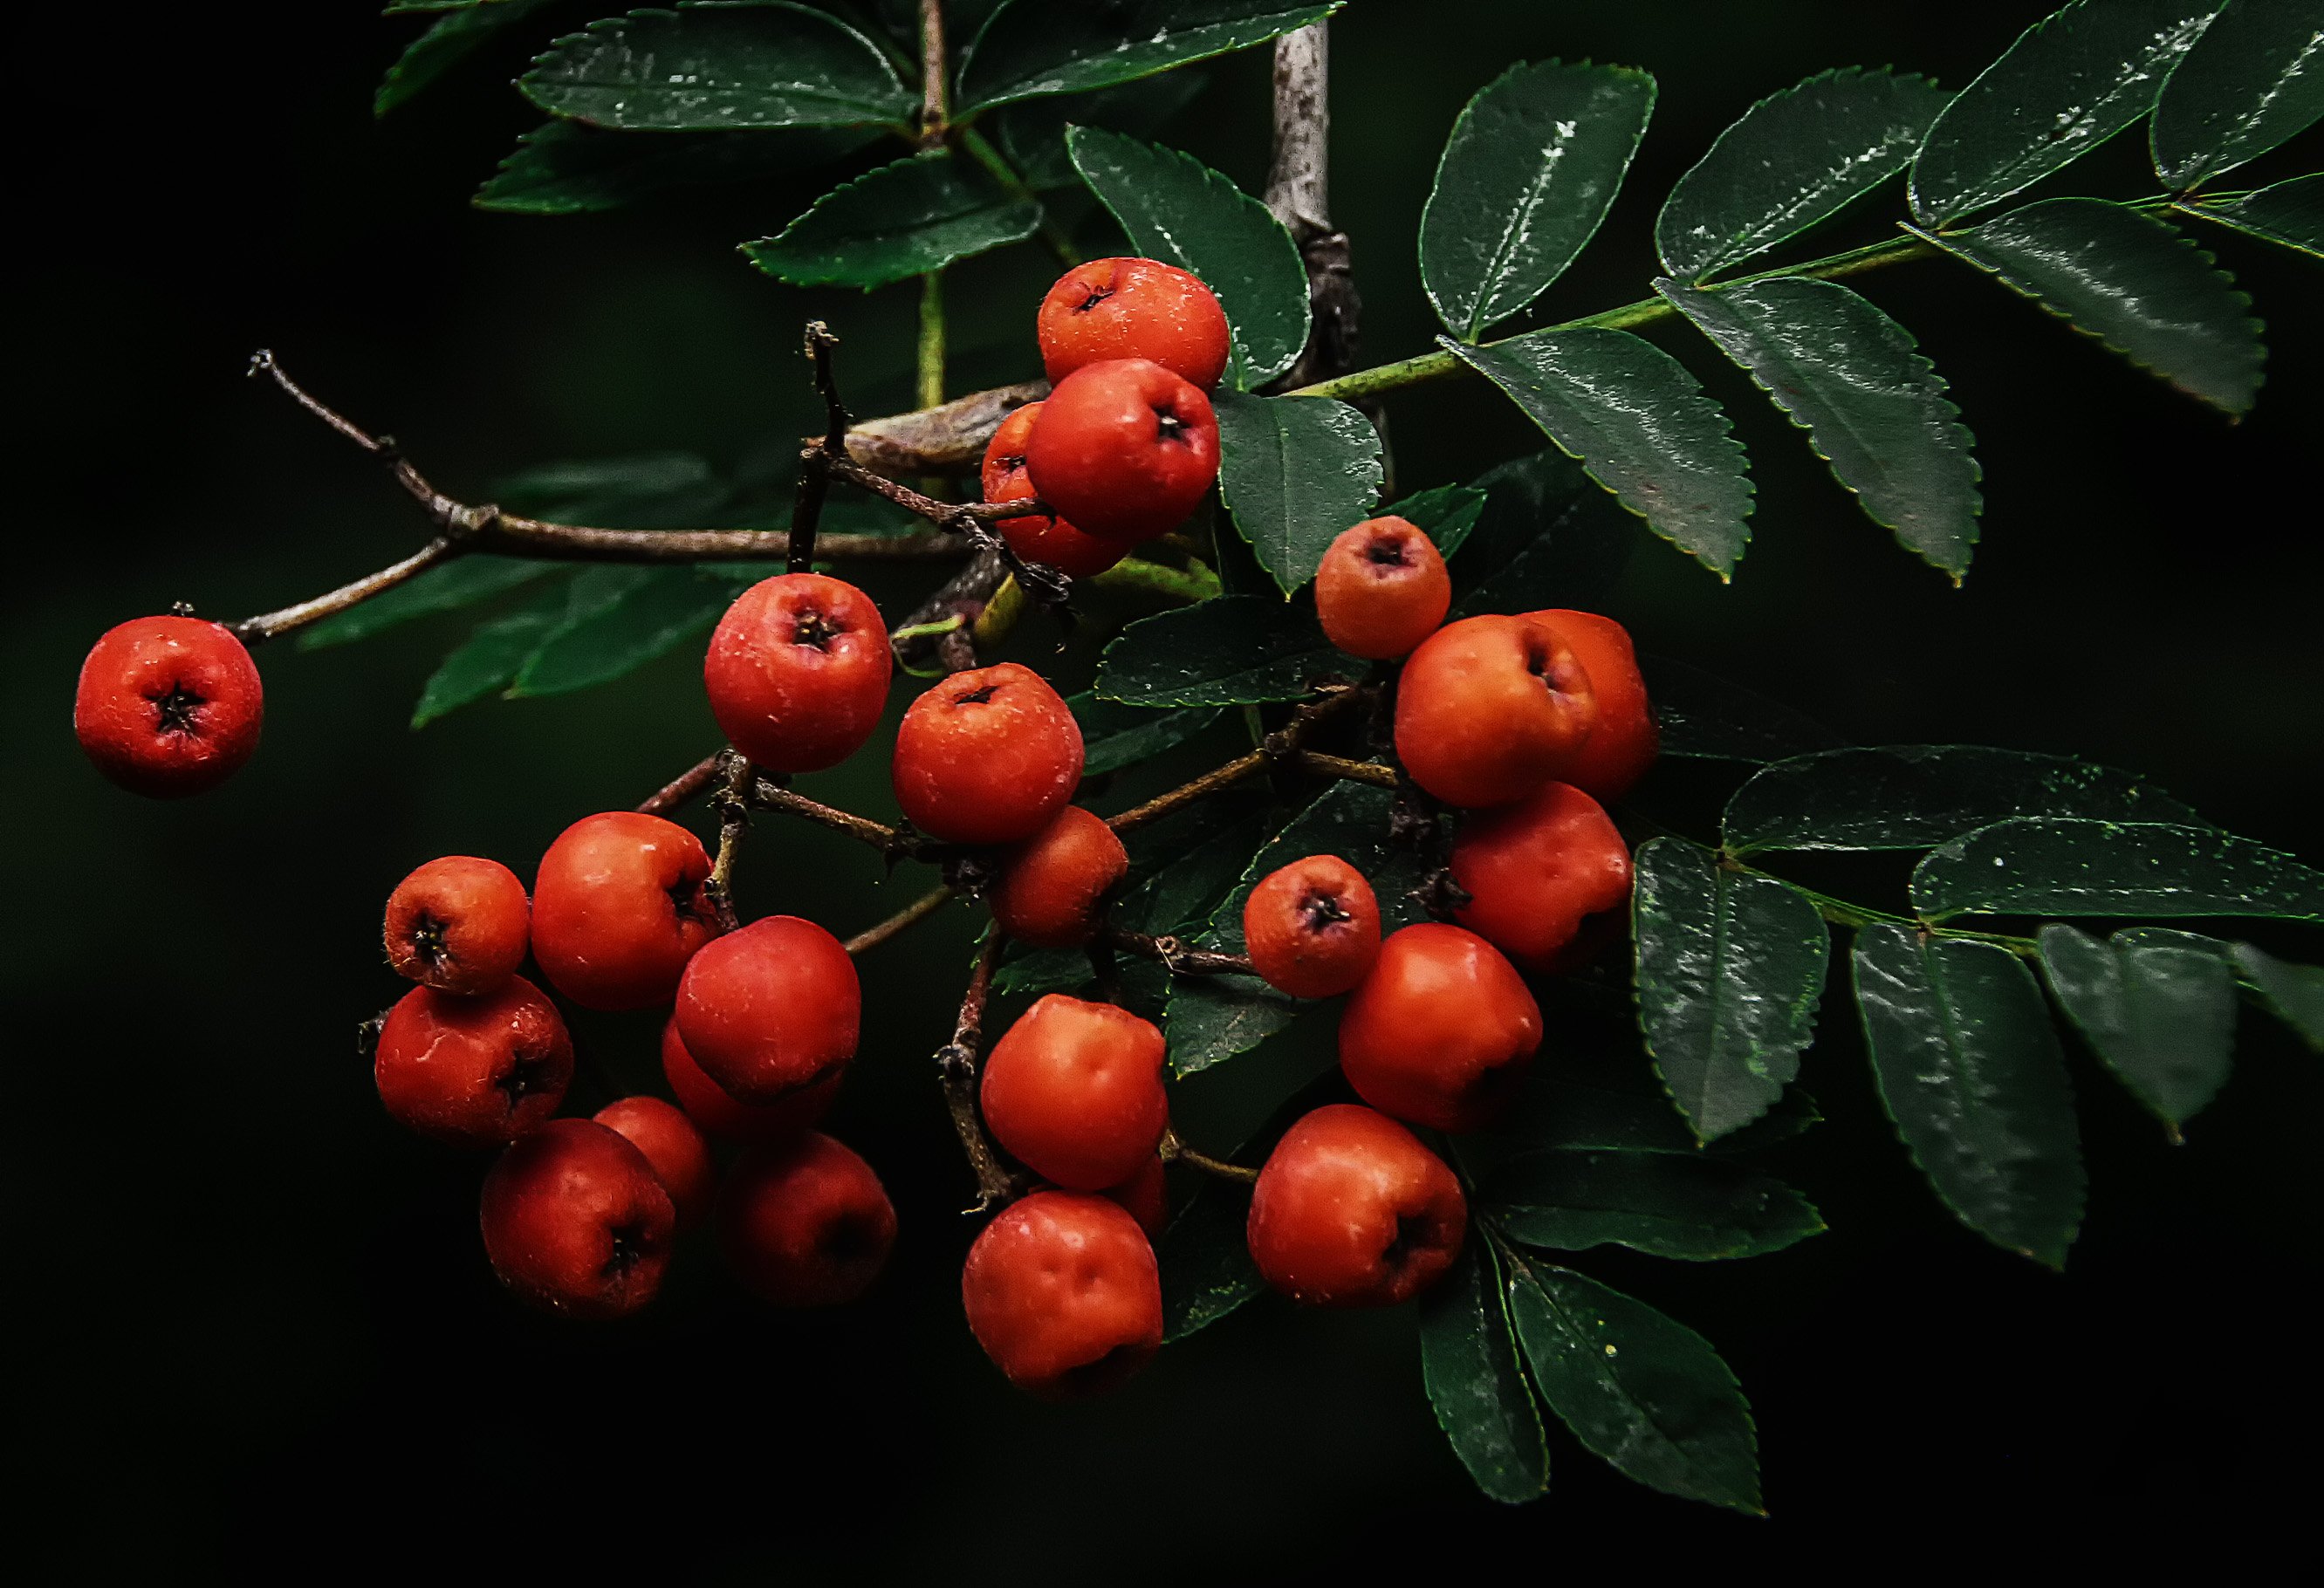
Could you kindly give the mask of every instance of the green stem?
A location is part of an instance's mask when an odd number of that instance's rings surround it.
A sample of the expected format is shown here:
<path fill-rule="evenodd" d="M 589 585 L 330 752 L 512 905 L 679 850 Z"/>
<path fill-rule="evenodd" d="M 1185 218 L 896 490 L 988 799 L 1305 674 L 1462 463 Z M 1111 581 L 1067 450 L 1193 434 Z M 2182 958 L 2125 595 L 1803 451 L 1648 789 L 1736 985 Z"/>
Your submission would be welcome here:
<path fill-rule="evenodd" d="M 1826 922 L 1852 928 L 1878 924 L 1904 926 L 1935 936 L 1991 943 L 2029 959 L 2038 956 L 2038 945 L 2033 938 L 1936 925 L 1922 920 L 1850 903 L 1729 858 L 1723 862 L 1732 869 L 1744 874 L 1781 882 L 1812 901 Z"/>
<path fill-rule="evenodd" d="M 1217 595 L 1222 588 L 1218 577 L 1196 558 L 1187 569 L 1182 570 L 1133 557 L 1092 577 L 1088 582 L 1102 588 L 1130 589 L 1153 592 L 1189 604 Z"/>
<path fill-rule="evenodd" d="M 918 348 L 918 387 L 919 406 L 925 409 L 938 407 L 945 401 L 946 334 L 942 273 L 940 269 L 922 275 Z"/>
<path fill-rule="evenodd" d="M 1037 196 L 989 140 L 973 127 L 954 126 L 952 134 L 961 149 L 983 167 L 1011 198 L 1020 203 L 1039 204 Z M 1046 211 L 1037 234 L 1059 262 L 1069 268 L 1082 262 L 1082 257 L 1062 228 L 1047 216 Z"/>

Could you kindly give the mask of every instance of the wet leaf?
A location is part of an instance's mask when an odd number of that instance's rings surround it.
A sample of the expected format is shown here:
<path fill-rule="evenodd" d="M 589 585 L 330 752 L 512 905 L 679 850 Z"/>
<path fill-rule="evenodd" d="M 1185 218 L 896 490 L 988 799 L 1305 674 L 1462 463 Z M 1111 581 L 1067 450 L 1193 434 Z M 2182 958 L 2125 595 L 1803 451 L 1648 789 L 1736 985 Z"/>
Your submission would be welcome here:
<path fill-rule="evenodd" d="M 1318 21 L 1338 9 L 1338 2 L 1291 5 L 1279 0 L 1130 0 L 1100 5 L 1086 0 L 1006 0 L 984 23 L 961 60 L 957 74 L 956 116 L 1033 96 L 1083 92 L 1140 78 L 1173 67 L 1249 47 Z"/>
<path fill-rule="evenodd" d="M 2172 72 L 2154 107 L 2149 135 L 2155 170 L 2172 191 L 2184 193 L 2273 149 L 2324 115 L 2324 0 L 2228 0 Z"/>
<path fill-rule="evenodd" d="M 1383 479 L 1379 436 L 1368 418 L 1349 404 L 1319 398 L 1265 398 L 1222 390 L 1213 399 L 1221 434 L 1220 491 L 1237 529 L 1281 590 L 1287 595 L 1312 580 L 1324 551 L 1340 533 L 1373 514 Z"/>
<path fill-rule="evenodd" d="M 1272 596 L 1229 594 L 1156 614 L 1129 624 L 1104 651 L 1094 693 L 1102 700 L 1145 707 L 1223 705 L 1301 699 L 1322 677 L 1360 678 L 1365 664 L 1339 651 L 1324 638 L 1309 600 L 1286 602 Z"/>
<path fill-rule="evenodd" d="M 1915 912 L 1933 921 L 1968 913 L 2162 918 L 2237 916 L 2324 921 L 2324 874 L 2264 845 L 2212 829 L 2156 822 L 2119 822 L 2086 819 L 2029 817 L 2001 821 L 1950 841 L 1925 857 L 1914 874 L 1910 894 Z"/>
<path fill-rule="evenodd" d="M 1822 1231 L 1824 1225 L 1812 1203 L 1782 1182 L 1723 1159 L 1618 1152 L 1546 1152 L 1524 1155 L 1499 1165 L 1481 1188 L 1486 1216 L 1513 1240 L 1529 1246 L 1575 1251 L 1615 1244 L 1657 1256 L 1692 1261 L 1742 1258 L 1781 1250 Z"/>
<path fill-rule="evenodd" d="M 944 149 L 926 151 L 872 170 L 828 192 L 776 237 L 742 244 L 742 252 L 758 269 L 792 284 L 852 286 L 868 290 L 915 277 L 1032 235 L 1043 219 L 1039 204 L 1012 198 L 980 167 Z"/>
<path fill-rule="evenodd" d="M 1514 1332 L 1504 1304 L 1504 1280 L 1491 1244 L 1472 1229 L 1453 1269 L 1420 1299 L 1419 1319 L 1424 1381 L 1439 1425 L 1478 1487 L 1487 1497 L 1507 1504 L 1525 1503 L 1548 1492 L 1550 1460 L 1538 1408 L 1520 1363 Z"/>
<path fill-rule="evenodd" d="M 2042 966 L 2054 997 L 2107 1068 L 2160 1119 L 2176 1140 L 2184 1124 L 2209 1103 L 2227 1079 L 2231 1064 L 2236 1008 L 2234 972 L 2224 957 L 2226 945 L 2191 934 L 2154 929 L 2130 929 L 2103 941 L 2062 923 L 2050 923 L 2038 934 Z"/>

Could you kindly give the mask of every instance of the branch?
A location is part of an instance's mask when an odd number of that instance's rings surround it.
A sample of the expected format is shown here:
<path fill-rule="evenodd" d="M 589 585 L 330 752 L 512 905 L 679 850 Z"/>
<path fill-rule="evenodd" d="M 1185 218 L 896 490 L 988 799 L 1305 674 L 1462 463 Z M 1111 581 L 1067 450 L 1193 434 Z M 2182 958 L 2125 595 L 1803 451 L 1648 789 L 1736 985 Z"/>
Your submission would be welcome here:
<path fill-rule="evenodd" d="M 897 828 L 813 800 L 769 779 L 760 778 L 748 789 L 747 802 L 757 808 L 780 811 L 807 820 L 879 850 L 886 858 L 937 860 L 952 857 L 955 848 L 926 839 L 908 830 Z"/>
<path fill-rule="evenodd" d="M 1190 1147 L 1172 1131 L 1167 1131 L 1159 1149 L 1163 1161 L 1184 1162 L 1210 1175 L 1248 1185 L 1256 1183 L 1259 1171 L 1208 1156 Z"/>
<path fill-rule="evenodd" d="M 1349 239 L 1329 219 L 1329 22 L 1319 22 L 1277 38 L 1274 55 L 1273 150 L 1264 202 L 1298 243 L 1309 279 L 1311 326 L 1306 347 L 1280 383 L 1297 387 L 1346 372 L 1357 361 L 1360 302 L 1353 279 Z"/>
<path fill-rule="evenodd" d="M 851 956 L 860 955 L 880 946 L 919 922 L 933 915 L 956 895 L 949 885 L 942 885 L 924 895 L 901 910 L 846 941 L 843 946 Z"/>
<path fill-rule="evenodd" d="M 635 808 L 641 813 L 664 815 L 686 804 L 709 786 L 716 777 L 724 751 L 705 757 L 659 790 Z"/>
<path fill-rule="evenodd" d="M 438 537 L 408 557 L 329 592 L 280 610 L 246 618 L 229 626 L 231 632 L 249 646 L 341 612 L 460 555 L 466 548 L 449 538 Z"/>
<path fill-rule="evenodd" d="M 845 452 L 855 464 L 879 474 L 905 478 L 976 472 L 993 433 L 1010 411 L 1046 398 L 1051 387 L 1043 380 L 983 390 L 912 413 L 862 421 L 847 433 Z"/>
<path fill-rule="evenodd" d="M 820 515 L 835 458 L 844 457 L 849 418 L 837 390 L 830 353 L 839 340 L 822 321 L 809 321 L 804 331 L 804 348 L 812 365 L 816 388 L 826 406 L 826 432 L 820 445 L 804 454 L 787 548 L 787 573 L 810 573 L 814 564 Z"/>
<path fill-rule="evenodd" d="M 1173 975 L 1204 976 L 1257 973 L 1250 957 L 1194 949 L 1174 935 L 1157 936 L 1109 927 L 1102 935 L 1105 947 L 1159 962 Z"/>
<path fill-rule="evenodd" d="M 735 931 L 741 925 L 732 901 L 732 876 L 740 844 L 749 824 L 748 791 L 755 776 L 749 760 L 731 748 L 714 758 L 723 782 L 715 803 L 720 818 L 719 842 L 706 891 L 724 931 Z"/>
<path fill-rule="evenodd" d="M 943 142 L 947 132 L 946 48 L 942 0 L 920 0 L 923 91 L 918 138 L 922 148 L 933 148 Z"/>
<path fill-rule="evenodd" d="M 947 1106 L 965 1155 L 977 1181 L 978 1199 L 967 1213 L 983 1213 L 1010 1199 L 1022 1187 L 1021 1178 L 1004 1165 L 978 1117 L 976 1099 L 982 1021 L 1004 938 L 996 926 L 988 931 L 963 997 L 952 1042 L 937 1052 L 936 1061 Z"/>

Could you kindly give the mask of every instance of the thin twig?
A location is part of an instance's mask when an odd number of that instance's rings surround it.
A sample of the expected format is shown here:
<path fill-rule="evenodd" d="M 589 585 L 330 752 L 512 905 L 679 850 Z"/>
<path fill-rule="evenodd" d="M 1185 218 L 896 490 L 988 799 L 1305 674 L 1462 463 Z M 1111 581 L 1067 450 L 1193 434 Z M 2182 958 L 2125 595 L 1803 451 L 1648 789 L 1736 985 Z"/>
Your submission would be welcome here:
<path fill-rule="evenodd" d="M 705 757 L 659 790 L 635 808 L 641 814 L 665 815 L 687 803 L 708 787 L 716 777 L 724 755 L 723 751 Z"/>
<path fill-rule="evenodd" d="M 956 895 L 951 886 L 940 885 L 892 915 L 845 941 L 844 946 L 850 956 L 858 956 L 880 946 L 919 922 L 935 914 Z"/>
<path fill-rule="evenodd" d="M 844 458 L 849 419 L 838 391 L 830 353 L 839 340 L 822 321 L 809 321 L 804 331 L 804 349 L 813 369 L 815 384 L 826 407 L 826 431 L 821 445 L 804 454 L 787 549 L 787 571 L 794 574 L 810 572 L 814 565 L 820 515 L 835 458 Z"/>
<path fill-rule="evenodd" d="M 741 841 L 749 826 L 750 802 L 747 796 L 755 776 L 749 759 L 731 749 L 719 757 L 721 785 L 715 803 L 720 820 L 719 842 L 706 891 L 724 931 L 733 932 L 741 925 L 732 900 L 733 873 Z"/>
<path fill-rule="evenodd" d="M 918 131 L 920 146 L 925 149 L 939 146 L 946 136 L 948 113 L 946 89 L 947 66 L 945 34 L 942 0 L 921 0 L 921 57 L 923 88 Z"/>
<path fill-rule="evenodd" d="M 1166 1132 L 1159 1151 L 1164 1161 L 1182 1162 L 1213 1176 L 1248 1185 L 1257 1182 L 1260 1171 L 1209 1156 L 1187 1145 L 1174 1131 Z"/>
<path fill-rule="evenodd" d="M 1157 961 L 1174 975 L 1203 976 L 1256 973 L 1250 957 L 1193 949 L 1173 935 L 1157 936 L 1110 927 L 1102 935 L 1107 947 Z"/>
<path fill-rule="evenodd" d="M 982 1017 L 1004 939 L 996 925 L 988 931 L 961 1003 L 953 1040 L 936 1054 L 939 1077 L 954 1128 L 977 1183 L 978 1199 L 966 1212 L 973 1214 L 986 1212 L 1011 1198 L 1022 1187 L 1021 1178 L 1005 1166 L 977 1115 L 976 1096 Z"/>
<path fill-rule="evenodd" d="M 954 848 L 911 832 L 818 802 L 766 778 L 760 778 L 748 790 L 748 802 L 756 808 L 779 811 L 805 819 L 877 849 L 886 858 L 936 860 L 950 857 Z"/>
<path fill-rule="evenodd" d="M 408 557 L 329 592 L 292 606 L 247 618 L 229 626 L 232 632 L 249 646 L 339 613 L 460 555 L 466 548 L 449 538 L 438 537 Z"/>

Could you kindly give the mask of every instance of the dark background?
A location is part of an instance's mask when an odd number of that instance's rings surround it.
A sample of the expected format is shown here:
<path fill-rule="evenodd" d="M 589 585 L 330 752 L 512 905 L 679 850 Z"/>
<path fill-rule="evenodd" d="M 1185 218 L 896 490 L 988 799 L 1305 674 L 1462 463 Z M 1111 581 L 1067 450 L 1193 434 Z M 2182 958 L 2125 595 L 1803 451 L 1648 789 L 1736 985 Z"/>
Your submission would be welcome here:
<path fill-rule="evenodd" d="M 775 1317 L 742 1300 L 703 1250 L 686 1250 L 660 1303 L 631 1326 L 577 1329 L 521 1313 L 490 1280 L 473 1228 L 477 1162 L 404 1135 L 380 1114 L 350 1030 L 397 992 L 376 953 L 378 901 L 409 867 L 442 851 L 501 855 L 522 872 L 570 819 L 633 802 L 715 742 L 688 649 L 604 692 L 474 709 L 411 736 L 408 707 L 456 624 L 326 653 L 267 650 L 267 747 L 231 786 L 189 804 L 144 804 L 100 783 L 65 725 L 78 661 L 102 628 L 181 599 L 228 617 L 300 598 L 402 554 L 422 525 L 369 464 L 240 372 L 259 344 L 472 499 L 522 464 L 676 446 L 730 462 L 811 417 L 792 348 L 807 313 L 836 325 L 859 410 L 907 406 L 911 298 L 784 289 L 744 267 L 732 244 L 779 228 L 823 184 L 703 192 L 604 218 L 493 216 L 466 200 L 533 117 L 507 88 L 515 47 L 375 125 L 369 90 L 412 30 L 350 5 L 47 10 L 14 26 L 38 110 L 17 140 L 16 410 L 6 624 L 8 1134 L 13 1313 L 35 1336 L 13 1357 L 14 1535 L 51 1576 L 101 1576 L 141 1560 L 314 1575 L 372 1564 L 651 1571 L 661 1579 L 811 1573 L 1261 1577 L 1498 1547 L 1553 1571 L 1607 1551 L 1711 1568 L 1734 1554 L 1804 1559 L 1868 1527 L 1913 1555 L 2024 1536 L 2136 1547 L 2269 1523 L 2310 1495 L 2276 1441 L 2314 1425 L 2314 1120 L 2324 1097 L 2314 1058 L 2249 1014 L 2236 1079 L 2180 1150 L 2077 1051 L 2092 1189 L 2087 1231 L 2062 1278 L 1995 1252 L 1938 1209 L 1882 1120 L 1837 986 L 1805 1077 L 1832 1122 L 1774 1155 L 1833 1226 L 1790 1253 L 1705 1268 L 1591 1253 L 1581 1263 L 1709 1334 L 1754 1397 L 1773 1521 L 1753 1522 L 1634 1489 L 1557 1434 L 1554 1496 L 1517 1513 L 1479 1501 L 1432 1425 L 1406 1315 L 1307 1317 L 1266 1303 L 1175 1350 L 1105 1402 L 1056 1410 L 1013 1395 L 968 1339 L 954 1299 L 964 1184 L 925 1061 L 945 1027 L 972 924 L 965 912 L 870 958 L 863 1054 L 833 1123 L 885 1176 L 905 1220 L 894 1265 L 870 1302 L 833 1317 Z M 1705 345 L 1658 330 L 1736 413 L 1760 487 L 1752 553 L 1728 589 L 1648 536 L 1601 600 L 1650 649 L 1686 658 L 1815 712 L 1859 742 L 1965 740 L 2077 752 L 2147 772 L 2228 827 L 2313 857 L 2324 702 L 2313 609 L 2324 561 L 2310 476 L 2324 361 L 2313 263 L 2226 234 L 2204 236 L 2270 320 L 2271 381 L 2254 416 L 2233 427 L 1963 270 L 1922 262 L 1863 283 L 1923 338 L 1978 434 L 1989 506 L 1973 575 L 1956 592 L 1859 516 L 1786 425 Z M 1334 32 L 1336 216 L 1352 233 L 1375 358 L 1428 345 L 1411 243 L 1441 142 L 1462 101 L 1512 60 L 1587 56 L 1652 68 L 1663 97 L 1626 198 L 1544 308 L 1556 318 L 1638 297 L 1658 196 L 1749 101 L 1823 67 L 1894 62 L 1960 85 L 2043 8 L 1668 4 L 1358 3 Z M 746 853 L 743 903 L 855 930 L 926 886 L 812 833 L 766 828 Z M 1391 405 L 1406 485 L 1455 480 L 1539 443 L 1519 416 L 1472 382 Z M 1033 373 L 1030 308 L 1052 269 L 1022 248 L 957 271 L 955 387 Z M 1255 188 L 1265 163 L 1265 50 L 1215 64 L 1205 97 L 1164 133 Z M 578 1039 L 619 1073 L 650 1075 L 650 1018 L 582 1023 Z M 2078 187 L 2144 192 L 2130 140 L 2077 168 Z M 808 786 L 881 810 L 878 755 Z M 2256 170 L 2269 180 L 2314 162 L 2312 138 Z"/>

